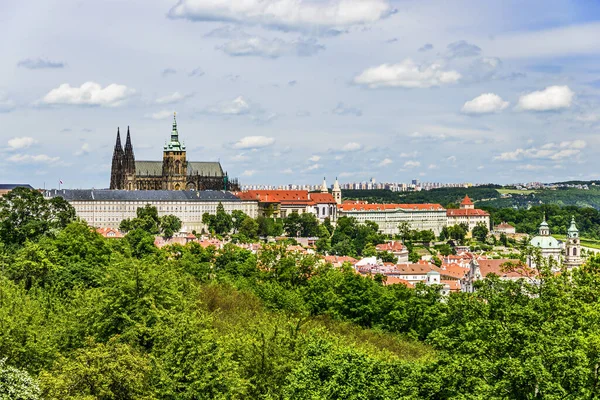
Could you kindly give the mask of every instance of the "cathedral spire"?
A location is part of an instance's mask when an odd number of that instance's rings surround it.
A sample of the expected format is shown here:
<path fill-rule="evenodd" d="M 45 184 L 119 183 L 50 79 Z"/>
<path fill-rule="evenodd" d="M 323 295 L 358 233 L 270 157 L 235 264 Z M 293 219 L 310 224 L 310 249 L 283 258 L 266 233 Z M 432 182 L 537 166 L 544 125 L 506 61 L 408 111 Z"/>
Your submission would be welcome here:
<path fill-rule="evenodd" d="M 122 152 L 123 152 L 123 148 L 121 144 L 120 131 L 119 127 L 117 130 L 117 136 L 116 140 L 115 149 L 114 148 L 115 153 L 119 151 Z"/>
<path fill-rule="evenodd" d="M 125 174 L 133 174 L 135 171 L 135 160 L 133 148 L 131 140 L 130 129 L 128 125 L 127 133 L 125 149 L 124 154 L 123 167 Z"/>

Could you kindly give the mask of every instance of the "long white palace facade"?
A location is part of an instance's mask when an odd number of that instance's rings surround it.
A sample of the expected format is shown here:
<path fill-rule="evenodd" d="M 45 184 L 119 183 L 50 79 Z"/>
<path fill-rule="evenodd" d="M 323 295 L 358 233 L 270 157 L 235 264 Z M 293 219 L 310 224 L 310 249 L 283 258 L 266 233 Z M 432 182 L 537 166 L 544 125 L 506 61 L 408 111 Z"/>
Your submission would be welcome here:
<path fill-rule="evenodd" d="M 181 219 L 183 232 L 199 231 L 205 227 L 202 221 L 202 215 L 206 213 L 215 214 L 220 202 L 223 206 L 225 211 L 229 213 L 235 210 L 239 210 L 254 218 L 258 216 L 258 203 L 254 201 L 244 201 L 231 193 L 222 191 L 190 191 L 142 190 L 136 191 L 114 190 L 49 190 L 44 193 L 47 198 L 61 197 L 68 201 L 75 209 L 77 216 L 86 222 L 91 226 L 99 228 L 118 228 L 122 220 L 136 217 L 136 210 L 147 205 L 156 206 L 159 216 L 172 214 Z"/>

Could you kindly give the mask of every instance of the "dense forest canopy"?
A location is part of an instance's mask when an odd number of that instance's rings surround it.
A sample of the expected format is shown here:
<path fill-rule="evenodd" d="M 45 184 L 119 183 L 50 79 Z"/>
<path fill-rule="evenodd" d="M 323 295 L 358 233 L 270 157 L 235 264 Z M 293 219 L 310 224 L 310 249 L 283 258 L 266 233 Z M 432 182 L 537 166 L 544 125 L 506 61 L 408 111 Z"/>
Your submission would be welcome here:
<path fill-rule="evenodd" d="M 0 244 L 0 398 L 23 399 L 498 399 L 588 399 L 600 396 L 597 373 L 600 363 L 600 258 L 593 258 L 581 269 L 556 275 L 542 267 L 539 272 L 542 285 L 533 285 L 524 280 L 504 281 L 495 276 L 479 282 L 476 293 L 454 293 L 443 299 L 437 286 L 418 285 L 414 290 L 402 285 L 384 285 L 384 277 L 362 277 L 348 267 L 335 269 L 316 256 L 287 252 L 285 246 L 269 243 L 257 255 L 229 243 L 222 250 L 193 243 L 156 248 L 153 244 L 155 224 L 140 223 L 122 239 L 106 239 L 70 215 L 68 209 L 52 226 L 44 225 L 45 213 L 25 219 L 9 218 L 14 228 L 35 227 L 33 236 Z M 348 220 L 336 244 L 375 240 L 371 227 L 358 235 Z M 0 214 L 5 218 L 16 210 L 1 202 Z"/>

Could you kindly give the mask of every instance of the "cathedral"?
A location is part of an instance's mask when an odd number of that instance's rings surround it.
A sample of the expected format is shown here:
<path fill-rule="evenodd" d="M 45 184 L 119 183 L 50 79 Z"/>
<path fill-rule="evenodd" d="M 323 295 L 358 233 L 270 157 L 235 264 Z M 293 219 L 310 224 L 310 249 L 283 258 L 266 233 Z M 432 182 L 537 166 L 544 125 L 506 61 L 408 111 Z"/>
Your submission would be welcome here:
<path fill-rule="evenodd" d="M 136 161 L 131 140 L 130 132 L 128 127 L 126 142 L 124 151 L 121 142 L 120 133 L 118 128 L 112 163 L 110 189 L 117 190 L 213 190 L 238 191 L 239 187 L 237 180 L 229 180 L 227 173 L 223 171 L 219 162 L 194 162 L 186 160 L 186 146 L 180 143 L 176 119 L 174 115 L 170 141 L 164 146 L 163 161 Z"/>

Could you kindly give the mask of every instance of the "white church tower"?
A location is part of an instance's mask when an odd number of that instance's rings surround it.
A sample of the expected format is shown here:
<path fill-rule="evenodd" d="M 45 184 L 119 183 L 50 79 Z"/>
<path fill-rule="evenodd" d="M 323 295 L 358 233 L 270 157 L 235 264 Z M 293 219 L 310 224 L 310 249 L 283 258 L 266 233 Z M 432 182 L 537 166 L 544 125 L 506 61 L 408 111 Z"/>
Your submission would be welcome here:
<path fill-rule="evenodd" d="M 332 192 L 334 199 L 338 205 L 342 204 L 342 197 L 341 190 L 337 177 L 336 177 Z"/>
<path fill-rule="evenodd" d="M 565 266 L 568 268 L 572 268 L 580 266 L 582 264 L 581 253 L 581 245 L 578 228 L 577 228 L 574 217 L 572 217 L 571 223 L 569 228 L 567 232 L 567 237 L 565 247 Z"/>

